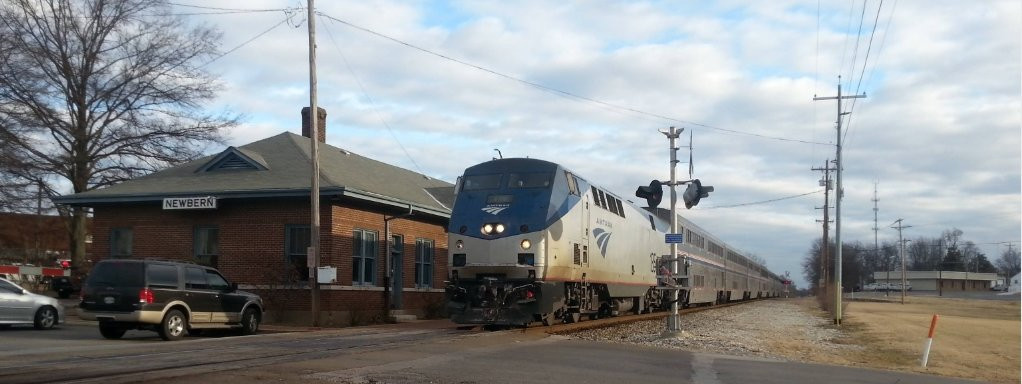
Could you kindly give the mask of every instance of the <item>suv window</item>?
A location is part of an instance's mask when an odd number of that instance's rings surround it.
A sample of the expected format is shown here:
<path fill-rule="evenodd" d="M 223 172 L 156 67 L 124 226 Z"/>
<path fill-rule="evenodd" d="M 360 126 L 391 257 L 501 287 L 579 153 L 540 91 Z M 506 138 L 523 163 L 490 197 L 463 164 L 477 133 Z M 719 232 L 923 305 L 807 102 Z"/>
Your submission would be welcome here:
<path fill-rule="evenodd" d="M 94 285 L 141 287 L 143 284 L 143 264 L 135 261 L 116 262 L 115 261 L 97 263 L 90 273 L 88 279 L 88 284 Z"/>
<path fill-rule="evenodd" d="M 227 280 L 214 270 L 206 270 L 207 276 L 206 276 L 209 283 L 209 289 L 219 290 L 223 291 L 228 289 L 230 285 Z"/>
<path fill-rule="evenodd" d="M 178 276 L 176 266 L 160 264 L 147 264 L 147 279 L 150 287 L 160 287 L 173 289 L 178 287 Z"/>
<path fill-rule="evenodd" d="M 207 282 L 206 275 L 202 268 L 192 267 L 186 267 L 186 288 L 191 289 L 209 289 L 209 285 Z"/>

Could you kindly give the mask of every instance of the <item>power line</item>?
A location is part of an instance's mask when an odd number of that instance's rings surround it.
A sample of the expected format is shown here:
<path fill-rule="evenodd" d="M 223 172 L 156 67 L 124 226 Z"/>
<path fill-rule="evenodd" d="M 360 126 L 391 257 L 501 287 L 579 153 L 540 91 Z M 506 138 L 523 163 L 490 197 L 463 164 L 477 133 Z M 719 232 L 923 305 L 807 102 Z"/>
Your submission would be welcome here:
<path fill-rule="evenodd" d="M 725 132 L 774 140 L 819 145 L 830 145 L 829 143 L 825 143 L 765 135 L 723 128 L 710 125 L 680 119 L 625 106 L 610 103 L 558 89 L 509 75 L 478 65 L 467 62 L 447 55 L 432 51 L 398 39 L 326 14 L 321 12 L 316 13 L 321 16 L 342 24 L 428 54 L 501 77 L 532 87 L 567 98 L 596 104 L 602 106 L 637 114 L 704 128 Z"/>
<path fill-rule="evenodd" d="M 304 7 L 283 8 L 271 9 L 251 9 L 229 8 L 214 7 L 185 4 L 180 3 L 168 2 L 167 4 L 175 6 L 191 8 L 213 10 L 218 11 L 241 12 L 273 12 L 291 10 L 304 10 Z"/>
<path fill-rule="evenodd" d="M 862 11 L 860 15 L 860 21 L 857 33 L 855 46 L 853 52 L 852 59 L 849 65 L 849 71 L 848 78 L 849 86 L 853 78 L 855 65 L 859 47 L 860 40 L 861 42 L 862 29 L 866 7 L 866 0 L 863 1 Z"/>
<path fill-rule="evenodd" d="M 754 205 L 770 203 L 785 200 L 806 196 L 818 193 L 823 192 L 822 188 L 821 190 L 818 190 L 796 195 L 789 196 L 773 199 L 754 202 L 744 203 L 731 205 L 715 206 L 706 207 L 701 209 L 702 210 L 740 207 Z"/>
<path fill-rule="evenodd" d="M 839 75 L 843 69 L 844 63 L 847 53 L 847 49 L 848 41 L 850 33 L 848 31 L 850 30 L 852 23 L 852 19 L 854 8 L 854 2 L 849 2 L 850 5 L 849 10 L 847 25 L 845 31 L 845 37 L 843 45 L 841 50 L 842 54 L 841 62 L 839 64 L 838 68 Z"/>
<path fill-rule="evenodd" d="M 380 112 L 378 107 L 373 99 L 368 93 L 364 85 L 356 74 L 340 48 L 334 37 L 330 28 L 326 28 L 328 36 L 341 57 L 346 67 L 351 74 L 361 90 L 369 102 L 378 118 L 385 127 L 406 156 L 420 174 L 424 174 L 424 173 L 397 136 L 392 128 Z"/>
<path fill-rule="evenodd" d="M 290 21 L 295 15 L 286 11 L 285 18 L 276 24 L 258 34 L 248 40 L 221 54 L 207 62 L 198 66 L 200 68 L 204 67 L 237 50 L 268 33 L 283 24 Z"/>
<path fill-rule="evenodd" d="M 872 44 L 875 34 L 884 0 L 881 0 L 878 6 L 872 30 L 862 68 L 854 94 L 858 94 L 861 86 L 864 75 L 869 59 Z M 851 123 L 853 116 L 850 112 L 854 112 L 857 100 L 853 99 L 851 107 L 849 109 L 850 114 L 848 118 L 848 129 L 846 129 L 845 133 L 846 145 L 848 135 L 852 128 Z M 863 12 L 865 12 L 865 2 L 864 4 Z"/>
<path fill-rule="evenodd" d="M 883 51 L 884 45 L 885 47 L 886 38 L 889 34 L 890 30 L 890 26 L 898 3 L 897 0 L 895 0 L 890 12 L 887 22 L 883 31 L 884 32 L 880 42 L 880 45 L 878 49 L 877 58 L 874 62 L 870 75 L 866 82 L 867 85 L 871 84 L 873 75 L 876 73 L 876 69 L 879 63 L 879 58 Z"/>

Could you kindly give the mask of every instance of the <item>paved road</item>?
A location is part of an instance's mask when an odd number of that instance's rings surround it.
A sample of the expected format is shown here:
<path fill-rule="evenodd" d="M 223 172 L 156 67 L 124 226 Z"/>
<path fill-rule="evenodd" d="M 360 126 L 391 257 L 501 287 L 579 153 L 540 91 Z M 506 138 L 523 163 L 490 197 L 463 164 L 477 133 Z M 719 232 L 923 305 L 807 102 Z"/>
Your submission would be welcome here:
<path fill-rule="evenodd" d="M 190 337 L 178 342 L 164 342 L 152 333 L 140 332 L 124 340 L 103 340 L 92 325 L 68 324 L 55 331 L 36 331 L 24 327 L 0 332 L 0 383 L 66 382 L 107 384 L 129 382 L 175 383 L 192 381 L 225 384 L 261 382 L 298 383 L 498 383 L 703 383 L 708 384 L 789 383 L 962 383 L 966 381 L 938 377 L 861 369 L 712 355 L 620 344 L 594 342 L 520 331 L 493 332 L 457 330 L 450 322 L 436 322 L 234 337 Z"/>

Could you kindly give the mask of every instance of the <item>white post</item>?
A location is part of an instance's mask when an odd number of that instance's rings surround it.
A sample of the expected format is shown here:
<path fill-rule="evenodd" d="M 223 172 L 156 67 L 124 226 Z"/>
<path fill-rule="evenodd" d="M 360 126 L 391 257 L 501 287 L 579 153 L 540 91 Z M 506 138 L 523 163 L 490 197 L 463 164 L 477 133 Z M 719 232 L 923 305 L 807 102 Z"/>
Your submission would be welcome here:
<path fill-rule="evenodd" d="M 677 196 L 676 191 L 677 181 L 676 177 L 677 153 L 676 140 L 684 129 L 678 130 L 672 126 L 667 134 L 669 139 L 670 157 L 670 175 L 671 201 L 670 233 L 677 233 Z M 668 327 L 667 332 L 671 334 L 676 334 L 680 332 L 679 299 L 679 288 L 676 283 L 671 291 L 671 313 L 668 319 Z M 670 255 L 672 262 L 672 277 L 679 275 L 678 244 L 672 242 L 670 247 L 671 251 Z"/>
<path fill-rule="evenodd" d="M 924 369 L 927 366 L 929 354 L 932 344 L 938 317 L 935 313 L 932 318 L 931 323 L 929 330 L 928 337 L 923 354 L 922 358 L 921 365 Z"/>

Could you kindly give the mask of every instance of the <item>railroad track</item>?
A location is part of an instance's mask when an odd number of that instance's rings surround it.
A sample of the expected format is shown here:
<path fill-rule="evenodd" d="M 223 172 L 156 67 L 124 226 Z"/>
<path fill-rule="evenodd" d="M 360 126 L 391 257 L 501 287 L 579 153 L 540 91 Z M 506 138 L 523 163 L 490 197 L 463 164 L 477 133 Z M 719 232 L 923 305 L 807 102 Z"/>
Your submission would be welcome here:
<path fill-rule="evenodd" d="M 567 334 L 589 329 L 602 328 L 643 321 L 663 319 L 669 315 L 670 311 L 664 311 L 635 315 L 619 316 L 589 320 L 584 320 L 580 322 L 563 324 L 555 324 L 550 326 L 534 325 L 521 330 L 527 332 L 539 332 L 551 334 Z M 707 306 L 702 306 L 679 309 L 679 316 L 703 311 L 724 308 L 736 305 L 744 304 L 767 299 L 752 299 L 750 300 Z"/>

